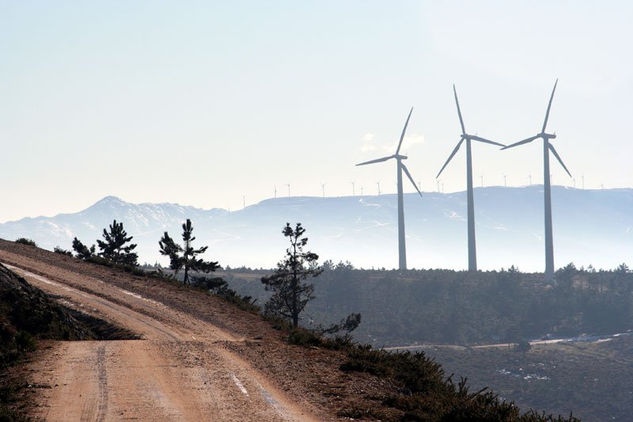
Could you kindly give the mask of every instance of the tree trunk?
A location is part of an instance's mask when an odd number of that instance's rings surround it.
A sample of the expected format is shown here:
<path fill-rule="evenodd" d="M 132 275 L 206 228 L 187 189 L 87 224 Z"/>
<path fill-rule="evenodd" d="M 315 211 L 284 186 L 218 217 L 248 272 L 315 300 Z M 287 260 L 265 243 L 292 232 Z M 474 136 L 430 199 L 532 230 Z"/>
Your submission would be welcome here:
<path fill-rule="evenodd" d="M 297 328 L 298 326 L 299 313 L 297 307 L 298 309 L 297 288 L 297 280 L 296 271 L 294 275 L 293 273 L 292 288 L 292 309 L 291 311 L 293 323 L 293 328 Z"/>
<path fill-rule="evenodd" d="M 298 280 L 296 264 L 297 248 L 296 246 L 297 242 L 297 237 L 295 237 L 293 244 L 293 260 L 294 264 L 293 268 L 292 291 L 292 295 L 293 299 L 292 304 L 293 309 L 292 310 L 293 328 L 298 328 L 298 321 L 299 317 L 297 292 L 298 288 Z"/>

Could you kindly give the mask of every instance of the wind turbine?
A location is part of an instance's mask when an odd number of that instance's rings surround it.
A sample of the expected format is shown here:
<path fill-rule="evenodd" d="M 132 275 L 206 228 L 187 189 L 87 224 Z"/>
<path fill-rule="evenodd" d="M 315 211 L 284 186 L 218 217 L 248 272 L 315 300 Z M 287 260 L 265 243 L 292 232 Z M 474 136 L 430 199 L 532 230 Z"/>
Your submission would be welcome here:
<path fill-rule="evenodd" d="M 545 281 L 553 281 L 554 275 L 553 238 L 552 229 L 551 193 L 549 157 L 550 150 L 570 177 L 572 177 L 570 173 L 552 144 L 550 143 L 550 139 L 556 138 L 556 134 L 550 134 L 545 132 L 552 103 L 558 80 L 557 78 L 551 94 L 541 132 L 531 137 L 507 146 L 501 149 L 508 149 L 520 145 L 529 143 L 539 138 L 543 140 L 544 187 L 544 214 L 545 236 L 545 256 L 546 260 L 545 273 Z"/>
<path fill-rule="evenodd" d="M 388 156 L 356 164 L 359 166 L 386 161 L 391 159 L 395 159 L 397 163 L 397 181 L 398 203 L 398 236 L 399 258 L 399 269 L 402 271 L 406 270 L 406 249 L 405 238 L 404 215 L 402 172 L 404 172 L 420 195 L 423 196 L 407 168 L 402 161 L 409 157 L 399 154 L 406 131 L 413 110 L 413 106 L 410 110 L 400 137 L 399 143 L 397 148 L 395 154 Z"/>
<path fill-rule="evenodd" d="M 462 132 L 460 139 L 456 146 L 439 172 L 436 177 L 437 179 L 451 160 L 458 151 L 464 141 L 466 141 L 466 158 L 467 180 L 467 219 L 468 241 L 468 265 L 469 271 L 477 271 L 476 249 L 473 188 L 472 162 L 471 145 L 471 141 L 476 141 L 486 143 L 503 147 L 504 145 L 478 136 L 469 134 L 466 132 L 457 96 L 455 85 L 453 85 L 454 94 L 457 110 Z"/>

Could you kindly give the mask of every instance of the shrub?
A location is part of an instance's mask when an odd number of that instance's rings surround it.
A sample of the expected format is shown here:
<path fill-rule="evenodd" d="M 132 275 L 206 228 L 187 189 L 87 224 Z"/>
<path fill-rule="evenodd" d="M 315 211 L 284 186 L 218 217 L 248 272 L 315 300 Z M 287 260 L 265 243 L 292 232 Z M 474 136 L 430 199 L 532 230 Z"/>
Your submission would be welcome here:
<path fill-rule="evenodd" d="M 319 346 L 323 346 L 323 340 L 322 336 L 312 331 L 306 329 L 300 328 L 295 328 L 290 331 L 287 340 L 289 344 L 297 345 L 306 347 Z"/>
<path fill-rule="evenodd" d="M 32 336 L 29 332 L 25 331 L 19 331 L 15 337 L 15 342 L 18 350 L 26 352 L 34 351 L 36 349 L 36 345 L 34 340 Z"/>
<path fill-rule="evenodd" d="M 64 249 L 58 246 L 57 245 L 54 249 L 54 252 L 60 254 L 70 256 L 72 257 L 73 256 L 71 251 L 67 250 Z"/>
<path fill-rule="evenodd" d="M 260 309 L 255 303 L 258 300 L 246 295 L 241 295 L 234 290 L 228 287 L 228 283 L 220 277 L 194 276 L 190 276 L 190 284 L 197 288 L 201 289 L 221 298 L 243 310 L 250 312 L 259 313 Z M 172 275 L 171 280 L 176 280 Z"/>
<path fill-rule="evenodd" d="M 35 242 L 33 240 L 26 238 L 22 237 L 15 240 L 15 243 L 18 243 L 26 245 L 35 247 L 37 246 Z"/>
<path fill-rule="evenodd" d="M 523 341 L 518 342 L 515 348 L 516 351 L 524 353 L 528 352 L 531 348 L 529 341 L 525 340 L 521 340 Z"/>

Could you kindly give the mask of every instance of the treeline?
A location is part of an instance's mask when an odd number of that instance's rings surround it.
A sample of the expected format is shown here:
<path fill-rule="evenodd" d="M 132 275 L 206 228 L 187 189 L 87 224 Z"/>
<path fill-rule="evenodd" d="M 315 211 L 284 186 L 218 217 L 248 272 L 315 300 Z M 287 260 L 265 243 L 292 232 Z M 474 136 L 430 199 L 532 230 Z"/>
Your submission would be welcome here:
<path fill-rule="evenodd" d="M 412 270 L 405 273 L 394 271 L 357 270 L 350 264 L 325 262 L 325 269 L 315 287 L 316 299 L 306 306 L 305 314 L 317 322 L 335 320 L 351 312 L 360 312 L 363 316 L 363 323 L 355 333 L 355 339 L 378 346 L 423 343 L 473 344 L 478 343 L 513 342 L 550 336 L 572 336 L 580 334 L 607 334 L 633 329 L 633 273 L 624 265 L 611 271 L 577 268 L 571 264 L 557 271 L 555 285 L 544 284 L 542 273 L 522 273 L 515 269 L 474 273 L 446 270 Z M 266 293 L 255 283 L 240 280 L 239 274 L 233 273 L 228 279 L 231 287 L 241 293 L 264 298 Z"/>

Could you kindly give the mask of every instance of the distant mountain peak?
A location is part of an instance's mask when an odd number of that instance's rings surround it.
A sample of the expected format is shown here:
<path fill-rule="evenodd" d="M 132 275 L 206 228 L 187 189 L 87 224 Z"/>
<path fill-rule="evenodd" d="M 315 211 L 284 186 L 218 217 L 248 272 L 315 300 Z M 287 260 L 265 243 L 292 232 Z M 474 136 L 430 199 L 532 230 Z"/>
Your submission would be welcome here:
<path fill-rule="evenodd" d="M 125 204 L 127 203 L 118 197 L 111 195 L 109 195 L 96 202 L 94 205 L 119 204 Z"/>

